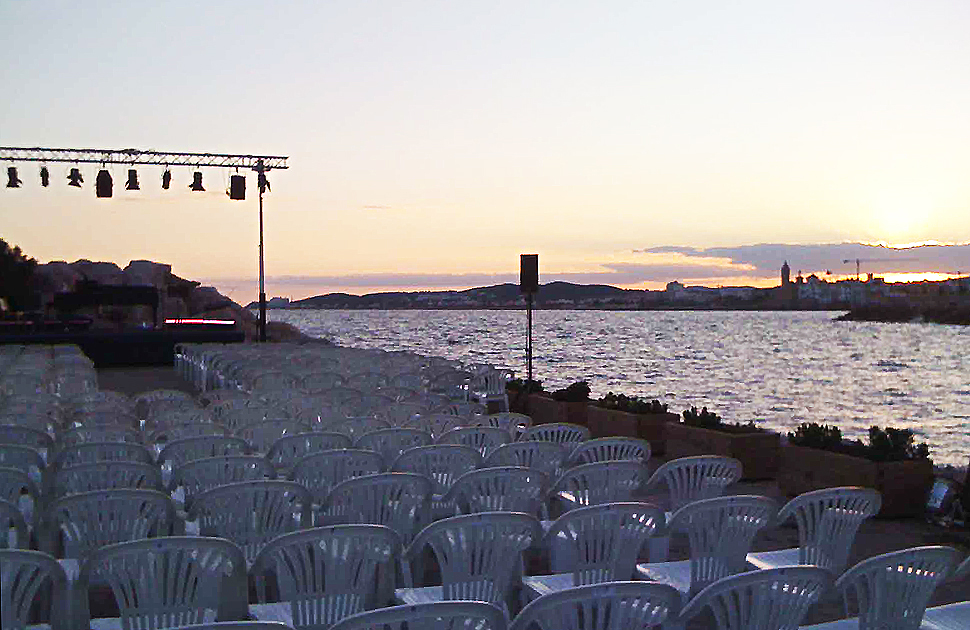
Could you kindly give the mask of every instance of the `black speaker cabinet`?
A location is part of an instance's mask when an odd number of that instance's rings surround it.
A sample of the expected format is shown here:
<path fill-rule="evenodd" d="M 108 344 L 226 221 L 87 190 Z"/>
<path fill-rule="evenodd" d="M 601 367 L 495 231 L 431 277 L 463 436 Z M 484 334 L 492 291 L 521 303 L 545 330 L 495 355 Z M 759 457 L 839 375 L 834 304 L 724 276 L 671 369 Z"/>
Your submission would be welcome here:
<path fill-rule="evenodd" d="M 538 254 L 520 254 L 520 290 L 524 293 L 533 293 L 537 292 L 539 287 L 538 272 Z"/>
<path fill-rule="evenodd" d="M 245 176 L 241 175 L 230 175 L 230 184 L 229 197 L 233 200 L 245 200 Z"/>

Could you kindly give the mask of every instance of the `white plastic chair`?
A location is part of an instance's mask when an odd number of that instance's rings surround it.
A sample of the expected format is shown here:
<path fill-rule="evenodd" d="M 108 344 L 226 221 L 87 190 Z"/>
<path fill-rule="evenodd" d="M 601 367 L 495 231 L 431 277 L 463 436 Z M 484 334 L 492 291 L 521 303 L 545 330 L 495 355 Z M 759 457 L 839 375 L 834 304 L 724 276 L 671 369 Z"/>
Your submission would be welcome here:
<path fill-rule="evenodd" d="M 510 436 L 510 441 L 515 441 L 519 439 L 522 433 L 533 425 L 533 421 L 531 417 L 527 415 L 519 413 L 507 411 L 493 413 L 483 417 L 476 418 L 475 422 L 481 426 L 489 426 L 501 428 L 507 430 Z"/>
<path fill-rule="evenodd" d="M 8 444 L 0 444 L 0 467 L 14 468 L 22 471 L 30 477 L 32 481 L 39 484 L 46 469 L 47 465 L 39 451 L 31 447 Z"/>
<path fill-rule="evenodd" d="M 829 569 L 836 575 L 845 569 L 852 545 L 861 522 L 877 514 L 881 506 L 881 495 L 874 489 L 855 487 L 838 487 L 807 492 L 792 499 L 778 511 L 777 522 L 780 526 L 790 518 L 795 519 L 799 534 L 799 547 L 774 551 L 748 553 L 747 562 L 758 569 L 790 565 L 814 565 Z"/>
<path fill-rule="evenodd" d="M 365 610 L 375 604 L 378 569 L 400 556 L 401 543 L 399 536 L 391 529 L 378 525 L 339 525 L 295 532 L 278 537 L 265 546 L 257 556 L 249 572 L 255 579 L 257 603 L 249 607 L 252 617 L 258 620 L 281 621 L 296 628 L 325 628 L 348 616 Z M 275 581 L 278 603 L 268 603 L 267 581 Z"/>
<path fill-rule="evenodd" d="M 236 436 L 214 435 L 206 435 L 179 439 L 168 443 L 160 452 L 158 458 L 158 465 L 162 467 L 169 466 L 173 469 L 192 461 L 212 457 L 234 455 L 245 455 L 249 453 L 249 445 L 244 439 Z"/>
<path fill-rule="evenodd" d="M 396 401 L 377 411 L 376 416 L 384 420 L 392 427 L 412 427 L 418 425 L 418 417 L 423 414 L 428 412 L 427 406 L 418 403 L 410 402 Z"/>
<path fill-rule="evenodd" d="M 920 630 L 964 630 L 970 627 L 970 601 L 963 601 L 950 604 L 927 608 L 924 614 Z"/>
<path fill-rule="evenodd" d="M 579 443 L 590 439 L 590 430 L 585 426 L 569 423 L 549 423 L 533 426 L 525 430 L 519 440 L 537 440 L 555 443 L 569 449 Z"/>
<path fill-rule="evenodd" d="M 461 444 L 476 449 L 484 458 L 498 447 L 511 441 L 509 433 L 506 429 L 484 426 L 475 426 L 473 427 L 461 427 L 450 430 L 442 434 L 436 439 L 436 443 L 443 444 Z"/>
<path fill-rule="evenodd" d="M 385 463 L 379 453 L 370 450 L 356 449 L 341 449 L 317 452 L 303 457 L 296 463 L 288 476 L 288 478 L 308 488 L 315 504 L 321 504 L 334 486 L 348 479 L 380 473 L 384 470 Z"/>
<path fill-rule="evenodd" d="M 635 461 L 604 461 L 576 466 L 565 471 L 561 477 L 554 483 L 549 493 L 550 499 L 565 511 L 579 507 L 623 501 L 630 501 L 646 479 L 647 471 L 644 465 Z"/>
<path fill-rule="evenodd" d="M 0 549 L 28 549 L 30 545 L 30 531 L 22 513 L 14 503 L 4 499 L 0 499 Z"/>
<path fill-rule="evenodd" d="M 310 454 L 328 450 L 351 448 L 352 442 L 349 437 L 341 433 L 329 432 L 311 431 L 280 437 L 271 445 L 266 454 L 266 459 L 283 475 L 287 475 L 301 458 Z"/>
<path fill-rule="evenodd" d="M 377 372 L 361 372 L 350 376 L 345 379 L 347 386 L 366 393 L 371 393 L 375 392 L 380 388 L 388 385 L 388 376 Z"/>
<path fill-rule="evenodd" d="M 602 437 L 588 440 L 580 443 L 575 446 L 569 456 L 567 467 L 603 461 L 631 460 L 646 464 L 650 458 L 651 452 L 649 442 L 641 439 L 629 437 Z"/>
<path fill-rule="evenodd" d="M 428 384 L 428 392 L 445 396 L 450 400 L 461 401 L 466 401 L 468 398 L 468 381 L 470 377 L 469 373 L 464 371 L 451 369 L 447 369 L 431 377 Z"/>
<path fill-rule="evenodd" d="M 75 587 L 73 627 L 100 630 L 128 628 L 171 628 L 217 620 L 242 620 L 247 618 L 247 579 L 245 558 L 237 546 L 225 539 L 198 537 L 166 537 L 116 544 L 94 551 L 82 568 Z M 88 593 L 92 583 L 109 585 L 118 606 L 120 618 L 91 618 L 88 603 Z"/>
<path fill-rule="evenodd" d="M 535 440 L 513 442 L 500 446 L 490 453 L 483 465 L 488 466 L 524 466 L 544 473 L 551 479 L 558 478 L 563 461 L 566 456 L 566 449 L 557 443 Z"/>
<path fill-rule="evenodd" d="M 468 384 L 468 395 L 469 399 L 488 407 L 489 403 L 497 403 L 500 411 L 509 411 L 509 403 L 506 388 L 508 380 L 509 371 L 493 368 L 488 368 L 473 375 Z"/>
<path fill-rule="evenodd" d="M 268 621 L 232 621 L 230 622 L 214 622 L 184 626 L 180 626 L 177 630 L 294 630 L 292 627 L 280 622 Z"/>
<path fill-rule="evenodd" d="M 38 515 L 41 498 L 41 493 L 39 488 L 24 470 L 7 466 L 0 466 L 0 499 L 11 503 L 20 511 L 28 523 L 34 524 Z"/>
<path fill-rule="evenodd" d="M 45 531 L 40 534 L 47 550 L 61 557 L 59 561 L 71 579 L 77 576 L 81 562 L 97 549 L 117 543 L 171 534 L 175 518 L 175 510 L 171 497 L 158 491 L 142 489 L 115 489 L 72 494 L 56 500 L 45 510 L 42 525 Z"/>
<path fill-rule="evenodd" d="M 753 571 L 724 578 L 708 586 L 690 600 L 681 613 L 675 625 L 682 627 L 706 608 L 710 609 L 714 617 L 717 630 L 792 630 L 797 627 L 807 611 L 833 583 L 831 573 L 826 569 L 813 566 L 790 566 L 774 569 Z"/>
<path fill-rule="evenodd" d="M 60 469 L 54 473 L 50 488 L 51 498 L 59 498 L 71 494 L 101 490 L 130 488 L 137 489 L 163 490 L 162 477 L 161 472 L 157 466 L 140 462 L 113 461 L 78 465 Z"/>
<path fill-rule="evenodd" d="M 271 540 L 277 536 L 309 526 L 311 498 L 308 490 L 297 482 L 278 480 L 239 482 L 216 487 L 196 495 L 189 512 L 188 520 L 198 520 L 200 535 L 222 537 L 234 542 L 242 549 L 247 561 L 252 562 L 259 551 Z"/>
<path fill-rule="evenodd" d="M 423 604 L 393 606 L 359 613 L 345 618 L 333 626 L 331 630 L 373 630 L 377 628 L 384 630 L 404 630 L 404 628 L 439 628 L 443 629 L 506 630 L 507 626 L 505 615 L 498 607 L 484 602 L 470 601 L 443 601 Z"/>
<path fill-rule="evenodd" d="M 419 415 L 414 419 L 415 424 L 411 425 L 430 433 L 435 438 L 453 429 L 465 426 L 466 421 L 463 417 L 451 414 L 433 412 L 430 412 Z"/>
<path fill-rule="evenodd" d="M 263 455 L 267 454 L 274 443 L 285 436 L 290 436 L 309 432 L 310 427 L 301 421 L 288 419 L 269 419 L 248 424 L 237 428 L 234 435 L 243 439 L 249 444 L 251 452 Z"/>
<path fill-rule="evenodd" d="M 431 497 L 432 483 L 427 477 L 411 473 L 382 473 L 348 479 L 335 485 L 324 501 L 316 517 L 317 525 L 342 524 L 377 524 L 386 526 L 398 533 L 404 544 L 409 543 L 421 527 L 427 522 Z"/>
<path fill-rule="evenodd" d="M 413 427 L 392 427 L 364 433 L 357 438 L 355 445 L 358 448 L 371 450 L 381 453 L 385 463 L 389 465 L 394 462 L 399 455 L 409 448 L 431 445 L 434 440 L 429 432 Z"/>
<path fill-rule="evenodd" d="M 467 446 L 447 444 L 437 444 L 412 448 L 405 451 L 392 463 L 391 470 L 395 472 L 410 472 L 420 474 L 430 478 L 433 484 L 434 497 L 432 501 L 432 519 L 455 515 L 458 507 L 452 502 L 444 500 L 444 496 L 459 476 L 479 467 L 483 461 L 479 452 Z"/>
<path fill-rule="evenodd" d="M 182 510 L 187 511 L 195 497 L 199 494 L 219 486 L 245 481 L 256 481 L 276 478 L 276 470 L 266 459 L 257 456 L 235 455 L 227 455 L 192 460 L 175 468 L 167 489 L 176 499 L 180 499 Z"/>
<path fill-rule="evenodd" d="M 401 561 L 404 587 L 394 590 L 397 601 L 407 604 L 416 604 L 446 600 L 475 600 L 495 604 L 507 611 L 511 593 L 521 574 L 521 553 L 541 538 L 541 527 L 535 518 L 525 514 L 504 512 L 487 512 L 443 519 L 432 523 L 419 532 L 403 553 Z M 421 559 L 427 546 L 431 547 L 440 570 L 442 586 L 414 587 L 411 563 Z"/>
<path fill-rule="evenodd" d="M 73 630 L 77 627 L 70 620 L 69 589 L 67 577 L 63 569 L 54 558 L 42 552 L 19 549 L 0 549 L 0 620 L 0 625 L 4 630 L 30 628 L 32 610 L 38 609 L 50 624 L 51 630 Z"/>
<path fill-rule="evenodd" d="M 129 461 L 154 464 L 154 457 L 147 447 L 137 443 L 119 442 L 96 442 L 92 443 L 83 443 L 61 449 L 54 458 L 50 470 L 53 474 L 66 467 L 89 463 L 96 463 L 110 461 Z"/>
<path fill-rule="evenodd" d="M 934 590 L 950 573 L 957 564 L 959 553 L 955 548 L 943 546 L 925 546 L 882 554 L 863 560 L 846 571 L 835 583 L 835 588 L 842 593 L 846 614 L 857 617 L 804 627 L 816 630 L 838 630 L 850 628 L 868 629 L 891 628 L 895 630 L 915 630 L 919 628 L 927 605 Z"/>
<path fill-rule="evenodd" d="M 365 434 L 374 431 L 382 429 L 389 428 L 387 421 L 383 419 L 375 417 L 351 417 L 330 425 L 327 428 L 328 431 L 337 432 L 346 435 L 353 441 Z"/>
<path fill-rule="evenodd" d="M 681 607 L 679 594 L 671 587 L 661 584 L 626 581 L 614 581 L 566 589 L 541 596 L 524 607 L 510 624 L 509 630 L 645 630 L 649 628 L 658 628 L 668 620 L 676 617 Z"/>
<path fill-rule="evenodd" d="M 524 467 L 509 467 L 487 467 L 470 471 L 460 476 L 453 484 L 441 501 L 446 504 L 455 503 L 463 514 L 495 511 L 518 512 L 538 516 L 543 506 L 549 479 L 544 473 Z"/>
<path fill-rule="evenodd" d="M 314 372 L 304 375 L 300 384 L 302 390 L 309 394 L 315 394 L 337 387 L 344 387 L 346 382 L 343 376 L 335 372 L 323 371 L 318 372 Z"/>
<path fill-rule="evenodd" d="M 736 495 L 700 500 L 687 504 L 674 513 L 668 525 L 668 531 L 686 534 L 690 547 L 690 559 L 683 561 L 637 564 L 637 578 L 668 584 L 682 593 L 685 602 L 703 588 L 719 579 L 745 571 L 747 554 L 757 533 L 772 523 L 778 511 L 778 504 L 767 497 L 751 495 Z"/>
<path fill-rule="evenodd" d="M 657 507 L 647 503 L 617 502 L 579 508 L 568 512 L 552 523 L 543 540 L 543 546 L 549 555 L 552 574 L 523 577 L 523 596 L 532 599 L 569 588 L 596 583 L 631 580 L 641 548 L 652 535 L 665 530 L 664 513 Z"/>
<path fill-rule="evenodd" d="M 36 449 L 42 453 L 48 453 L 53 449 L 54 443 L 50 435 L 45 431 L 34 427 L 19 425 L 10 425 L 4 424 L 0 426 L 0 444 L 11 444 L 25 446 Z"/>
<path fill-rule="evenodd" d="M 742 474 L 742 465 L 737 459 L 719 456 L 697 456 L 674 459 L 664 463 L 656 469 L 642 489 L 647 493 L 659 489 L 666 489 L 669 497 L 668 523 L 674 511 L 693 501 L 721 496 L 728 486 L 738 481 Z M 669 535 L 655 537 L 651 542 L 649 557 L 652 562 L 662 562 L 668 560 L 670 540 Z"/>
<path fill-rule="evenodd" d="M 84 443 L 107 442 L 117 442 L 142 443 L 142 435 L 137 430 L 125 427 L 109 427 L 105 426 L 93 427 L 86 427 L 82 426 L 66 430 L 58 433 L 55 448 L 64 448 Z"/>

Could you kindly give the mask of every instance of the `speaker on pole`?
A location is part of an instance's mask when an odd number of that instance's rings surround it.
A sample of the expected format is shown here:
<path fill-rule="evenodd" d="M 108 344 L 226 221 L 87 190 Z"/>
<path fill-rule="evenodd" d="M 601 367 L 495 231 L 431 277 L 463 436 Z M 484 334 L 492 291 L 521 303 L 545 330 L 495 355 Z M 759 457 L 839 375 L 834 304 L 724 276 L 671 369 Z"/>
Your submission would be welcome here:
<path fill-rule="evenodd" d="M 245 200 L 245 176 L 241 175 L 231 175 L 230 177 L 229 196 L 231 200 Z"/>
<path fill-rule="evenodd" d="M 520 254 L 520 290 L 524 293 L 533 293 L 537 292 L 539 287 L 538 274 L 538 254 Z"/>

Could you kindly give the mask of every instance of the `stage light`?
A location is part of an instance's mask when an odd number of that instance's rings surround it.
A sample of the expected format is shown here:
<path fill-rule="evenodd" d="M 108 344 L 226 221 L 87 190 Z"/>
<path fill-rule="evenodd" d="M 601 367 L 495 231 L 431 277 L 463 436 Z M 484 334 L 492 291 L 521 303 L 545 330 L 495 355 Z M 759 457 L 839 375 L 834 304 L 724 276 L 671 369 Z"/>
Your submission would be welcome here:
<path fill-rule="evenodd" d="M 70 172 L 68 176 L 68 185 L 80 188 L 83 182 L 83 178 L 81 173 L 78 168 L 71 168 Z"/>
<path fill-rule="evenodd" d="M 193 182 L 188 187 L 193 191 L 200 191 L 204 192 L 205 188 L 203 187 L 202 178 L 202 174 L 199 170 L 193 173 Z"/>
<path fill-rule="evenodd" d="M 171 170 L 166 169 L 162 175 L 162 189 L 167 190 L 169 189 L 172 177 Z"/>
<path fill-rule="evenodd" d="M 113 192 L 113 182 L 110 173 L 105 169 L 101 169 L 96 178 L 96 198 L 108 198 L 112 197 Z"/>
<path fill-rule="evenodd" d="M 40 174 L 41 182 L 43 187 L 49 187 L 49 182 L 50 176 L 48 168 L 46 166 L 42 166 L 40 170 Z"/>
<path fill-rule="evenodd" d="M 17 167 L 8 167 L 7 171 L 8 177 L 7 188 L 19 188 L 22 183 L 18 176 Z"/>
<path fill-rule="evenodd" d="M 227 193 L 231 200 L 245 200 L 245 176 L 239 175 L 232 175 L 230 178 L 230 186 Z"/>
<path fill-rule="evenodd" d="M 126 190 L 140 190 L 137 173 L 136 169 L 128 169 L 128 178 L 126 184 Z"/>
<path fill-rule="evenodd" d="M 258 184 L 260 192 L 264 192 L 271 191 L 270 184 L 264 173 L 258 173 Z"/>

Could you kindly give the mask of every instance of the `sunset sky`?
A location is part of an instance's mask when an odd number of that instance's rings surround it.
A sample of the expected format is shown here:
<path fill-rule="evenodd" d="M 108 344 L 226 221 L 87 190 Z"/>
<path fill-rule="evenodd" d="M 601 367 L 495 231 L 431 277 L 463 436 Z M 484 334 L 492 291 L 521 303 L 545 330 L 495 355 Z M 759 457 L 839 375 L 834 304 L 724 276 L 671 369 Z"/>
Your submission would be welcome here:
<path fill-rule="evenodd" d="M 786 258 L 795 271 L 855 275 L 843 258 L 906 258 L 898 263 L 863 263 L 863 272 L 970 272 L 970 247 L 880 255 L 881 249 L 815 252 L 815 244 L 970 244 L 970 3 L 965 0 L 590 2 L 459 1 L 171 2 L 0 2 L 0 40 L 8 54 L 0 67 L 0 145 L 288 155 L 290 170 L 270 172 L 272 191 L 265 200 L 267 294 L 297 298 L 334 291 L 461 288 L 516 278 L 520 253 L 539 253 L 541 281 L 566 279 L 659 289 L 668 281 L 713 285 L 777 283 L 777 269 Z M 94 198 L 95 165 L 82 166 L 86 184 L 81 190 L 66 186 L 67 164 L 51 164 L 52 186 L 41 189 L 35 163 L 17 163 L 23 188 L 0 190 L 0 236 L 42 262 L 83 258 L 127 264 L 132 258 L 167 262 L 182 277 L 205 281 L 244 303 L 256 297 L 258 223 L 254 176 L 250 176 L 247 202 L 232 202 L 225 195 L 229 171 L 205 170 L 206 193 L 190 193 L 191 170 L 177 169 L 171 191 L 159 190 L 160 167 L 141 167 L 142 192 L 124 192 L 125 165 L 114 165 L 115 198 Z"/>

